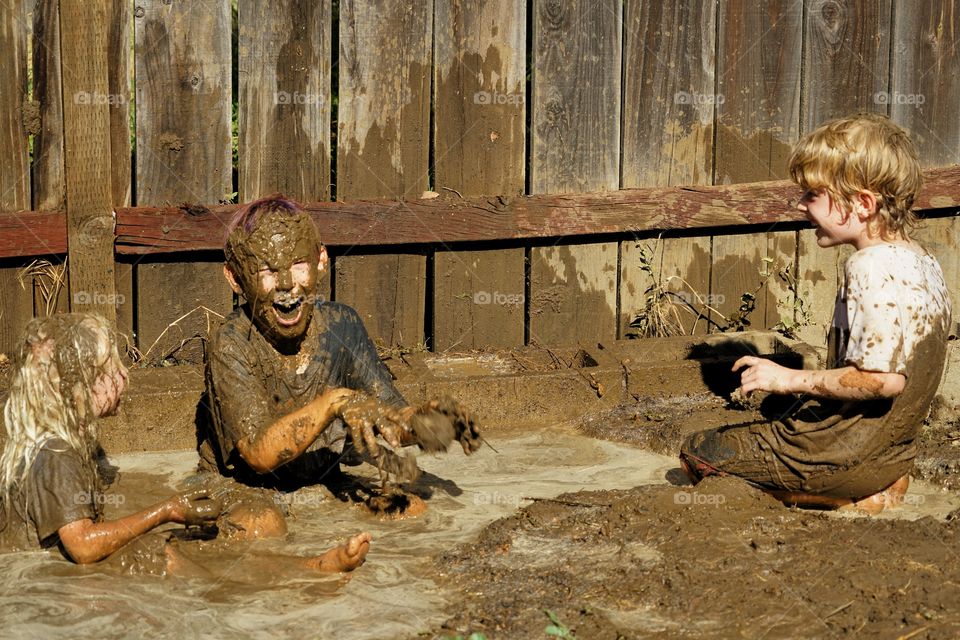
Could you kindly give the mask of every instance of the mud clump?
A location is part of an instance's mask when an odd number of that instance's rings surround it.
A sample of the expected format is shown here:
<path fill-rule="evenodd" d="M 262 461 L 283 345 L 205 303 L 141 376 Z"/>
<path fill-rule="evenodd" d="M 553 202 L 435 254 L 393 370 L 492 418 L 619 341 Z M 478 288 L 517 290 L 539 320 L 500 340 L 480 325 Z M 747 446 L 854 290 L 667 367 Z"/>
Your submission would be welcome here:
<path fill-rule="evenodd" d="M 458 441 L 466 454 L 474 453 L 482 444 L 479 424 L 471 412 L 450 396 L 443 396 L 429 402 L 412 416 L 410 423 L 417 442 L 421 449 L 428 452 L 445 452 L 453 441 Z"/>
<path fill-rule="evenodd" d="M 944 549 L 954 549 L 960 541 L 960 523 L 922 519 L 916 522 L 847 517 L 785 508 L 769 496 L 734 478 L 709 478 L 695 487 L 645 486 L 623 491 L 581 492 L 537 502 L 487 527 L 476 542 L 439 556 L 435 564 L 445 583 L 458 593 L 451 607 L 454 613 L 433 637 L 482 631 L 490 638 L 542 638 L 549 620 L 543 611 L 550 610 L 578 637 L 598 639 L 693 636 L 710 638 L 765 637 L 813 638 L 881 634 L 893 637 L 924 629 L 927 638 L 954 638 L 960 623 L 955 603 L 960 594 L 960 565 L 944 560 Z"/>

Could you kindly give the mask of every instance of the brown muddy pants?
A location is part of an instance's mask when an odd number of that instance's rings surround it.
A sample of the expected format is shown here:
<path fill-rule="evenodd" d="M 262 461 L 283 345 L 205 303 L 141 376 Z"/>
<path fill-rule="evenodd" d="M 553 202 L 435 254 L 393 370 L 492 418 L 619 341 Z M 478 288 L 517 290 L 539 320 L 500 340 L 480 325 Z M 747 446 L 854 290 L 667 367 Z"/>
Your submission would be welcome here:
<path fill-rule="evenodd" d="M 698 480 L 710 475 L 730 475 L 739 477 L 762 489 L 781 491 L 801 492 L 829 497 L 858 499 L 880 492 L 909 472 L 912 464 L 883 464 L 878 461 L 865 460 L 847 466 L 821 465 L 815 470 L 793 468 L 769 443 L 776 440 L 765 436 L 765 432 L 782 427 L 776 423 L 759 423 L 711 429 L 691 434 L 681 446 L 680 457 Z"/>

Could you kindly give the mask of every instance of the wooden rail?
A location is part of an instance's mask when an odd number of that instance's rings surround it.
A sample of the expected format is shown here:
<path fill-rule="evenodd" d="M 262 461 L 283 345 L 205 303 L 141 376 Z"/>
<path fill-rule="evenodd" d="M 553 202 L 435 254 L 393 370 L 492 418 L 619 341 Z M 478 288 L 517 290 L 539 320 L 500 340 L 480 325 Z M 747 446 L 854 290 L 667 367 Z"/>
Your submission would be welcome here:
<path fill-rule="evenodd" d="M 716 186 L 631 189 L 605 193 L 504 197 L 497 196 L 460 198 L 455 194 L 415 201 L 366 201 L 310 203 L 306 206 L 318 224 L 324 242 L 330 246 L 385 246 L 546 238 L 803 221 L 803 215 L 787 206 L 788 199 L 798 196 L 798 187 L 786 181 Z M 118 208 L 115 246 L 117 254 L 156 254 L 221 249 L 227 224 L 240 205 L 184 205 L 177 207 L 148 207 Z M 21 212 L 16 215 L 0 216 L 0 258 L 35 256 L 66 252 L 66 218 L 62 212 Z M 960 166 L 927 170 L 917 206 L 918 211 L 960 207 Z"/>

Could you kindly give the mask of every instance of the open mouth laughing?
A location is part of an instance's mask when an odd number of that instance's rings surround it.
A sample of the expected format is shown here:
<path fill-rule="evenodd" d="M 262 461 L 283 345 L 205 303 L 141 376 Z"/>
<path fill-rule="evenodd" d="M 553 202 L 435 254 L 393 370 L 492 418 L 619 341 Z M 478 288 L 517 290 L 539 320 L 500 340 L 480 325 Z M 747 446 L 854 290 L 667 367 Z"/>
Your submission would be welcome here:
<path fill-rule="evenodd" d="M 287 327 L 296 325 L 299 321 L 303 312 L 303 297 L 290 295 L 288 296 L 278 296 L 275 300 L 272 306 L 278 324 Z"/>

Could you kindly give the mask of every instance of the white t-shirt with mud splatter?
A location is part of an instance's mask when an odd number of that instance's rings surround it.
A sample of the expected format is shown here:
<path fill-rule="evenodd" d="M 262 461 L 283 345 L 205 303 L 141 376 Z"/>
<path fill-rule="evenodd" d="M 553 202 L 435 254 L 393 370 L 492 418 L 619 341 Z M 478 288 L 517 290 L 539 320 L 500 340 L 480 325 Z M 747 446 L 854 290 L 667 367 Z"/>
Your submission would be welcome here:
<path fill-rule="evenodd" d="M 862 370 L 906 374 L 907 365 L 916 345 L 931 332 L 950 321 L 950 302 L 942 271 L 936 259 L 928 254 L 903 245 L 879 244 L 862 249 L 850 256 L 845 265 L 845 279 L 839 290 L 832 326 L 838 333 L 836 366 L 853 365 Z"/>

